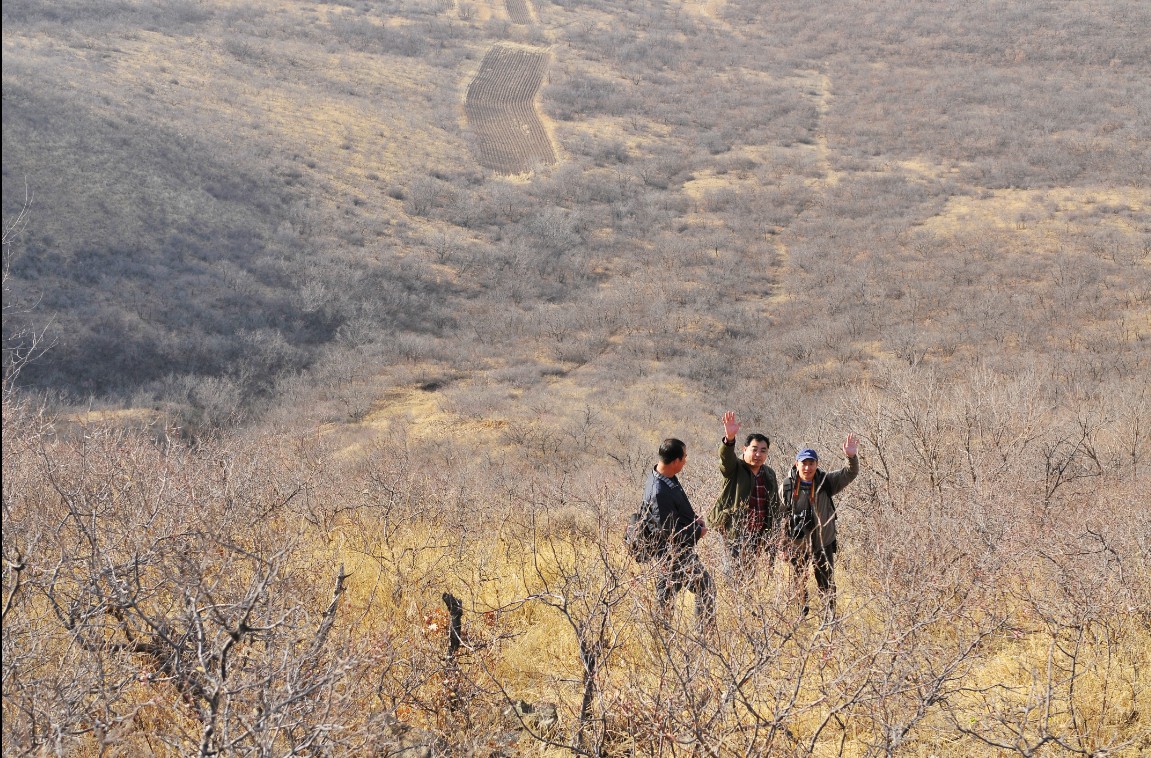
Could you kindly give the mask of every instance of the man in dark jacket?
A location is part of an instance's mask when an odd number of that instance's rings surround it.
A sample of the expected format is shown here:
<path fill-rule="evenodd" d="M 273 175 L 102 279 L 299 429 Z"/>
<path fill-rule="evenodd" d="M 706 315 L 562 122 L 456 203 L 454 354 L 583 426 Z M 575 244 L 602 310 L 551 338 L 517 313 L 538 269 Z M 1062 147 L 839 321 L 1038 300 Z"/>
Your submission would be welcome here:
<path fill-rule="evenodd" d="M 778 529 L 781 513 L 778 483 L 775 472 L 766 462 L 771 440 L 766 436 L 758 433 L 748 434 L 737 457 L 735 447 L 740 425 L 734 413 L 730 411 L 723 415 L 724 437 L 719 448 L 720 470 L 724 478 L 723 488 L 711 512 L 710 522 L 722 533 L 731 558 L 732 566 L 738 575 L 745 575 L 752 567 L 757 556 L 766 555 L 772 561 L 778 542 Z"/>
<path fill-rule="evenodd" d="M 686 445 L 681 440 L 670 438 L 663 441 L 659 449 L 658 461 L 648 475 L 644 491 L 644 503 L 648 506 L 649 516 L 657 526 L 658 541 L 656 559 L 658 570 L 657 587 L 657 599 L 664 612 L 668 611 L 676 593 L 685 588 L 694 593 L 697 621 L 703 631 L 709 632 L 714 628 L 715 610 L 715 594 L 712 579 L 695 550 L 696 543 L 707 533 L 707 527 L 696 515 L 677 477 L 686 463 Z"/>
<path fill-rule="evenodd" d="M 847 465 L 835 471 L 826 472 L 818 468 L 819 457 L 814 449 L 808 448 L 798 451 L 796 462 L 781 486 L 781 497 L 787 520 L 784 525 L 790 539 L 788 549 L 805 615 L 809 612 L 806 579 L 809 567 L 814 567 L 815 576 L 820 593 L 827 599 L 828 617 L 834 617 L 835 605 L 833 569 L 837 545 L 835 504 L 832 498 L 854 480 L 859 473 L 858 452 L 858 437 L 848 433 L 843 449 Z"/>

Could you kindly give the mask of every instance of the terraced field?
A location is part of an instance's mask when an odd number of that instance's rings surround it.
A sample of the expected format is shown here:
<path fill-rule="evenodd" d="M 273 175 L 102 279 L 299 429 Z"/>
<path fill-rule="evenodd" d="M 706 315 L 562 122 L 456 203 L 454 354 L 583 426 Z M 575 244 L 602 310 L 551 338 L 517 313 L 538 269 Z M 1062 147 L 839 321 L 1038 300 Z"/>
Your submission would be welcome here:
<path fill-rule="evenodd" d="M 505 7 L 511 21 L 516 24 L 527 25 L 533 23 L 529 0 L 505 0 Z"/>
<path fill-rule="evenodd" d="M 468 87 L 465 105 L 467 121 L 475 136 L 475 146 L 478 161 L 486 167 L 507 174 L 515 174 L 530 171 L 536 166 L 553 164 L 557 160 L 551 142 L 533 103 L 548 65 L 550 55 L 545 51 L 497 44 L 485 55 L 478 72 Z"/>

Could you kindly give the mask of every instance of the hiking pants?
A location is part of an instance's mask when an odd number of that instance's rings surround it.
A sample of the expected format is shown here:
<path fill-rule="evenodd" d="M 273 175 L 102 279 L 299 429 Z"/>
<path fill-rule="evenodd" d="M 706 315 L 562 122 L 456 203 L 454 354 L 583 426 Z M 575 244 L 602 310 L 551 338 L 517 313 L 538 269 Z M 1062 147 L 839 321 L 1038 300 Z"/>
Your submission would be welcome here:
<path fill-rule="evenodd" d="M 834 593 L 835 588 L 833 574 L 834 568 L 834 558 L 837 548 L 836 542 L 823 549 L 815 552 L 813 556 L 814 573 L 818 588 L 823 594 Z"/>
<path fill-rule="evenodd" d="M 762 532 L 754 535 L 742 533 L 727 541 L 728 559 L 726 563 L 726 572 L 732 579 L 741 580 L 749 578 L 752 574 L 757 558 L 761 555 L 766 555 L 769 574 L 775 558 L 778 546 L 776 541 L 768 537 L 768 533 Z"/>
<path fill-rule="evenodd" d="M 712 578 L 694 549 L 685 549 L 663 557 L 665 563 L 657 577 L 656 590 L 657 600 L 662 609 L 668 610 L 676 594 L 683 588 L 695 593 L 695 609 L 697 621 L 702 629 L 710 629 L 715 623 L 715 590 Z"/>
<path fill-rule="evenodd" d="M 806 577 L 809 564 L 813 566 L 816 581 L 820 593 L 828 598 L 828 605 L 830 610 L 835 611 L 834 557 L 837 550 L 837 543 L 834 542 L 819 549 L 812 545 L 810 549 L 800 551 L 794 554 L 791 559 L 795 573 L 795 581 L 800 584 L 802 601 L 806 613 L 807 602 Z"/>

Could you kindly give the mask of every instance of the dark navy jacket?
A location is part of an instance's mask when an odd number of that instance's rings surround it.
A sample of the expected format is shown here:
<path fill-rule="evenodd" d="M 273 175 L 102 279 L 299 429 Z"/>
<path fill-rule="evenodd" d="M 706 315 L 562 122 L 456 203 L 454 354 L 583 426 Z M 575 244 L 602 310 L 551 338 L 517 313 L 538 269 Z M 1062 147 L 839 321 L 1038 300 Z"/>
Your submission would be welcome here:
<path fill-rule="evenodd" d="M 644 502 L 649 508 L 649 516 L 658 527 L 664 545 L 690 549 L 697 543 L 701 536 L 702 526 L 677 478 L 663 476 L 653 467 L 646 480 L 644 491 Z"/>

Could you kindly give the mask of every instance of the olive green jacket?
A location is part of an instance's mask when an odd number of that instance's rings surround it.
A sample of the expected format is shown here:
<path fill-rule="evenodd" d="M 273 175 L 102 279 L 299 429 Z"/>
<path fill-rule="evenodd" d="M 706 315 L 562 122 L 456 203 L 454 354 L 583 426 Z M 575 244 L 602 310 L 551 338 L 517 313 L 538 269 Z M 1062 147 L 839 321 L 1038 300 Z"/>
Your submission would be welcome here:
<path fill-rule="evenodd" d="M 727 540 L 738 536 L 746 523 L 748 502 L 754 485 L 754 476 L 749 465 L 736 455 L 734 440 L 730 445 L 722 440 L 719 451 L 720 471 L 724 478 L 723 488 L 709 515 L 709 525 L 719 530 Z M 771 532 L 779 524 L 782 512 L 776 472 L 765 463 L 762 468 L 767 480 L 768 505 L 764 532 Z"/>

